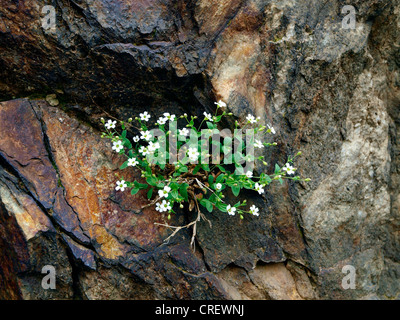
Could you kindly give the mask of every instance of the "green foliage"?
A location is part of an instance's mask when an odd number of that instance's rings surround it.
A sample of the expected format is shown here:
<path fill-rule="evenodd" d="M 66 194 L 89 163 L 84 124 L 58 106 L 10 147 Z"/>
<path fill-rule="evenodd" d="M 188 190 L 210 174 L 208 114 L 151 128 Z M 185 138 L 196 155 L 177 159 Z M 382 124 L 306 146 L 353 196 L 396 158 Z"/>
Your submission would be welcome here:
<path fill-rule="evenodd" d="M 157 211 L 174 213 L 174 205 L 179 204 L 180 208 L 187 204 L 189 209 L 203 207 L 209 212 L 218 211 L 232 215 L 239 214 L 241 219 L 246 212 L 258 216 L 258 208 L 253 207 L 246 211 L 243 207 L 247 205 L 246 201 L 239 201 L 232 206 L 225 202 L 225 193 L 230 192 L 237 198 L 244 189 L 257 191 L 260 195 L 264 192 L 264 188 L 274 181 L 282 183 L 284 179 L 309 181 L 298 176 L 292 177 L 296 169 L 291 166 L 299 153 L 294 157 L 290 157 L 284 167 L 275 164 L 273 174 L 261 173 L 259 177 L 254 177 L 251 171 L 243 172 L 242 166 L 238 161 L 260 161 L 268 168 L 263 156 L 256 157 L 251 155 L 242 156 L 249 144 L 261 149 L 276 146 L 275 142 L 263 142 L 252 136 L 250 140 L 234 135 L 233 137 L 225 136 L 218 140 L 212 139 L 218 132 L 218 124 L 226 116 L 233 116 L 223 110 L 220 101 L 214 115 L 204 113 L 205 117 L 197 127 L 198 119 L 194 116 L 189 117 L 185 114 L 179 117 L 179 122 L 184 122 L 186 126 L 176 132 L 165 129 L 169 124 L 176 120 L 176 116 L 165 113 L 153 126 L 159 129 L 162 134 L 157 139 L 149 129 L 151 115 L 146 112 L 135 118 L 135 127 L 131 118 L 127 123 L 120 121 L 121 132 L 116 131 L 117 121 L 110 120 L 106 123 L 103 119 L 106 131 L 102 133 L 102 137 L 112 140 L 113 150 L 127 159 L 120 166 L 120 171 L 131 170 L 133 166 L 140 170 L 141 178 L 131 182 L 123 180 L 118 181 L 116 190 L 123 191 L 127 188 L 131 190 L 132 196 L 144 190 L 150 203 L 156 206 Z M 256 135 L 271 135 L 276 132 L 272 127 L 259 125 L 259 119 L 249 114 L 242 129 L 253 128 Z M 219 163 L 212 164 L 208 163 L 212 155 L 207 153 L 201 153 L 205 141 L 220 154 Z M 170 164 L 172 155 L 163 146 L 170 147 L 170 136 L 177 138 L 176 147 L 178 159 Z M 140 136 L 130 137 L 133 127 L 139 128 Z M 195 144 L 191 143 L 192 138 L 203 137 L 206 132 L 208 139 L 196 140 Z M 235 144 L 240 152 L 234 156 L 231 153 Z M 203 156 L 207 159 L 206 163 L 201 162 Z M 240 123 L 235 120 L 235 128 Z"/>

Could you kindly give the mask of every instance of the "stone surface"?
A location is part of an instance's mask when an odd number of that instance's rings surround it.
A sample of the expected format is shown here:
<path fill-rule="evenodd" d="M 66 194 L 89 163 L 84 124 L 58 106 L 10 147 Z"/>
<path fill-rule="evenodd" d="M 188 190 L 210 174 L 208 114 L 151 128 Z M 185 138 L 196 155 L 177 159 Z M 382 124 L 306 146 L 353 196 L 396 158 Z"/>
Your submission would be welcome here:
<path fill-rule="evenodd" d="M 352 1 L 357 11 L 356 30 L 343 29 L 341 8 L 348 2 L 338 0 L 326 2 L 297 0 L 192 1 L 148 0 L 137 1 L 93 0 L 56 1 L 56 28 L 44 30 L 42 23 L 44 1 L 0 1 L 0 221 L 0 299 L 289 299 L 400 299 L 400 227 L 399 128 L 400 94 L 399 85 L 400 1 Z M 155 117 L 168 110 L 196 115 L 211 111 L 217 99 L 223 99 L 240 122 L 251 112 L 276 128 L 278 146 L 265 153 L 271 171 L 275 162 L 283 164 L 288 156 L 303 151 L 296 163 L 301 175 L 313 179 L 308 183 L 291 183 L 271 186 L 263 197 L 249 191 L 240 195 L 263 208 L 260 217 L 232 222 L 232 218 L 211 213 L 212 229 L 206 223 L 199 226 L 196 253 L 189 248 L 190 231 L 182 231 L 166 245 L 163 241 L 171 232 L 153 224 L 166 218 L 150 208 L 140 209 L 147 202 L 142 192 L 134 196 L 114 192 L 114 186 L 122 159 L 111 152 L 109 142 L 99 139 L 99 118 L 112 116 L 124 120 L 146 109 Z M 40 285 L 44 265 L 55 265 L 57 272 L 57 290 L 43 290 Z M 344 290 L 341 285 L 346 264 L 356 269 L 356 290 Z M 182 210 L 173 219 L 173 224 L 183 224 L 193 217 Z M 138 172 L 131 170 L 123 173 L 137 179 Z"/>

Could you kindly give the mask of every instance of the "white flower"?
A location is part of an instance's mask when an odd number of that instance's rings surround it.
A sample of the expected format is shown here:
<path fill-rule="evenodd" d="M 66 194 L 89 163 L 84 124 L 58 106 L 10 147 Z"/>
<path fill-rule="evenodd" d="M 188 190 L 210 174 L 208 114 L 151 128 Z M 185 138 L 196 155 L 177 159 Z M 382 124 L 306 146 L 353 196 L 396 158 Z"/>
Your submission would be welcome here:
<path fill-rule="evenodd" d="M 170 115 L 169 113 L 164 113 L 165 119 L 171 121 L 171 122 L 174 121 L 176 116 L 174 114 Z"/>
<path fill-rule="evenodd" d="M 165 186 L 163 190 L 159 190 L 158 193 L 159 193 L 159 197 L 163 198 L 164 197 L 168 197 L 168 195 L 171 190 L 171 188 L 167 186 Z"/>
<path fill-rule="evenodd" d="M 248 115 L 246 118 L 247 119 L 249 123 L 256 123 L 257 121 L 253 115 L 249 114 Z"/>
<path fill-rule="evenodd" d="M 154 143 L 153 142 L 149 142 L 148 150 L 151 152 L 153 152 L 160 148 L 160 144 L 158 142 Z"/>
<path fill-rule="evenodd" d="M 178 131 L 179 135 L 186 136 L 190 135 L 189 134 L 189 130 L 186 128 L 182 128 L 184 129 L 178 129 Z"/>
<path fill-rule="evenodd" d="M 165 200 L 163 200 L 161 204 L 161 209 L 162 207 L 163 211 L 168 211 L 172 209 L 171 204 L 170 206 L 170 202 L 168 202 Z"/>
<path fill-rule="evenodd" d="M 259 209 L 254 205 L 253 204 L 250 208 L 250 211 L 253 215 L 258 216 L 259 216 Z"/>
<path fill-rule="evenodd" d="M 116 191 L 120 191 L 119 190 L 123 192 L 127 186 L 126 182 L 123 180 L 119 181 L 117 181 L 117 187 L 115 189 Z"/>
<path fill-rule="evenodd" d="M 252 178 L 253 176 L 253 172 L 252 171 L 248 171 L 247 170 L 246 175 L 248 178 Z"/>
<path fill-rule="evenodd" d="M 200 154 L 199 153 L 196 148 L 189 148 L 188 155 L 191 161 L 196 161 L 198 158 Z"/>
<path fill-rule="evenodd" d="M 105 125 L 106 129 L 111 129 L 115 128 L 116 124 L 117 121 L 108 120 L 108 121 Z"/>
<path fill-rule="evenodd" d="M 263 148 L 264 147 L 263 143 L 259 140 L 255 140 L 255 147 L 258 148 Z"/>
<path fill-rule="evenodd" d="M 161 203 L 156 203 L 156 211 L 163 212 L 164 211 L 162 207 L 161 208 Z"/>
<path fill-rule="evenodd" d="M 222 184 L 221 183 L 217 183 L 216 185 L 215 183 L 215 189 L 218 191 L 222 189 Z"/>
<path fill-rule="evenodd" d="M 160 203 L 156 203 L 156 210 L 160 212 L 163 212 L 171 210 L 172 208 L 170 204 L 170 202 L 168 202 L 165 200 L 164 200 Z"/>
<path fill-rule="evenodd" d="M 129 158 L 128 161 L 128 166 L 136 166 L 139 162 L 135 159 L 137 158 Z"/>
<path fill-rule="evenodd" d="M 121 140 L 114 142 L 113 143 L 112 149 L 116 151 L 118 153 L 123 149 L 123 145 Z"/>
<path fill-rule="evenodd" d="M 143 154 L 145 156 L 150 153 L 147 147 L 142 146 L 139 150 L 139 152 Z"/>
<path fill-rule="evenodd" d="M 166 123 L 167 119 L 165 118 L 160 117 L 157 121 L 158 124 L 160 125 L 164 125 Z"/>
<path fill-rule="evenodd" d="M 287 173 L 289 175 L 295 174 L 296 168 L 290 167 L 292 168 L 288 168 Z"/>
<path fill-rule="evenodd" d="M 227 106 L 226 103 L 221 100 L 217 101 L 219 102 L 214 102 L 214 104 L 216 104 L 219 108 L 223 108 Z"/>
<path fill-rule="evenodd" d="M 236 208 L 231 206 L 232 205 L 228 205 L 227 208 L 227 210 L 228 214 L 234 216 L 235 214 Z"/>
<path fill-rule="evenodd" d="M 135 136 L 134 138 L 133 136 L 133 141 L 136 142 L 138 142 L 140 140 L 139 136 Z"/>
<path fill-rule="evenodd" d="M 273 134 L 277 133 L 276 132 L 275 129 L 271 126 L 267 124 L 268 128 L 267 132 L 269 132 Z"/>
<path fill-rule="evenodd" d="M 263 186 L 258 183 L 256 183 L 255 186 L 255 190 L 260 194 L 264 193 L 264 191 Z"/>
<path fill-rule="evenodd" d="M 213 121 L 213 118 L 211 114 L 206 112 L 203 112 L 204 117 L 205 115 L 205 120 Z"/>
<path fill-rule="evenodd" d="M 141 133 L 141 139 L 143 139 L 147 141 L 149 141 L 152 137 L 152 133 L 151 135 L 150 131 L 143 131 L 139 132 Z"/>
<path fill-rule="evenodd" d="M 140 113 L 140 118 L 142 121 L 146 121 L 147 122 L 150 118 L 151 117 L 149 113 L 146 111 L 144 113 Z"/>
<path fill-rule="evenodd" d="M 281 169 L 284 171 L 286 171 L 287 174 L 290 175 L 295 173 L 296 169 L 297 168 L 292 167 L 289 163 L 285 163 L 287 164 Z"/>

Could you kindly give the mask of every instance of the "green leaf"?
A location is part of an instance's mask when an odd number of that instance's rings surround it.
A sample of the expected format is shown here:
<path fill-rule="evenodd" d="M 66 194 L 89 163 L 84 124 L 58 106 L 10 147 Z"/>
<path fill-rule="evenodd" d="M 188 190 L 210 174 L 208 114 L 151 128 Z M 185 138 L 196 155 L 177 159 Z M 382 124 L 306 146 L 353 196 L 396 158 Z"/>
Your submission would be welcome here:
<path fill-rule="evenodd" d="M 226 185 L 231 186 L 235 184 L 236 183 L 234 179 L 231 177 L 229 177 L 227 181 L 226 179 Z"/>
<path fill-rule="evenodd" d="M 281 169 L 278 164 L 275 164 L 275 172 L 273 173 L 278 174 L 279 173 Z"/>
<path fill-rule="evenodd" d="M 253 189 L 253 184 L 252 180 L 247 180 L 243 183 L 243 187 L 247 189 Z"/>
<path fill-rule="evenodd" d="M 143 167 L 144 165 L 147 174 L 151 176 L 152 174 L 152 170 L 150 166 L 145 162 L 143 162 Z"/>
<path fill-rule="evenodd" d="M 211 202 L 209 201 L 207 202 L 206 203 L 206 209 L 210 212 L 214 211 L 213 210 L 213 206 Z"/>
<path fill-rule="evenodd" d="M 216 183 L 219 183 L 224 179 L 225 175 L 224 174 L 220 174 L 216 179 Z"/>
<path fill-rule="evenodd" d="M 157 188 L 161 189 L 164 188 L 165 184 L 161 182 L 162 183 L 158 183 L 157 186 Z"/>
<path fill-rule="evenodd" d="M 127 134 L 127 130 L 123 130 L 122 133 L 122 137 L 125 138 L 126 138 Z"/>
<path fill-rule="evenodd" d="M 208 171 L 210 171 L 210 168 L 208 164 L 202 164 L 201 166 L 203 170 Z"/>
<path fill-rule="evenodd" d="M 232 193 L 237 197 L 239 194 L 241 189 L 240 186 L 236 185 L 232 185 L 231 190 L 232 188 Z"/>
<path fill-rule="evenodd" d="M 128 161 L 124 162 L 120 167 L 120 171 L 121 170 L 125 169 L 128 165 Z"/>
<path fill-rule="evenodd" d="M 260 182 L 264 184 L 268 184 L 273 181 L 272 180 L 269 176 L 269 175 L 264 174 L 266 173 L 262 173 L 260 176 Z"/>
<path fill-rule="evenodd" d="M 183 166 L 179 168 L 178 172 L 183 173 L 188 172 L 188 170 L 187 166 Z"/>
<path fill-rule="evenodd" d="M 216 122 L 220 122 L 222 118 L 222 115 L 218 115 L 220 116 L 216 116 L 215 121 Z"/>
<path fill-rule="evenodd" d="M 210 174 L 208 178 L 208 181 L 209 185 L 213 184 L 214 180 L 214 177 Z"/>
<path fill-rule="evenodd" d="M 171 191 L 171 195 L 174 199 L 178 199 L 179 198 L 179 194 L 177 190 L 173 190 Z"/>
<path fill-rule="evenodd" d="M 202 199 L 199 201 L 200 205 L 204 206 L 205 208 L 206 206 L 206 202 L 209 200 L 207 200 L 203 198 L 204 199 Z"/>
<path fill-rule="evenodd" d="M 171 189 L 175 190 L 179 190 L 180 186 L 181 185 L 175 182 L 174 182 L 169 185 L 171 188 Z"/>
<path fill-rule="evenodd" d="M 219 210 L 223 212 L 227 212 L 227 204 L 221 203 L 223 202 L 218 202 L 217 201 L 216 206 Z"/>
<path fill-rule="evenodd" d="M 209 201 L 215 204 L 217 202 L 217 198 L 218 199 L 216 194 L 214 193 L 212 194 L 211 195 L 209 199 Z"/>
<path fill-rule="evenodd" d="M 123 145 L 129 149 L 133 148 L 132 147 L 132 145 L 128 138 L 123 137 L 122 139 L 123 143 Z"/>
<path fill-rule="evenodd" d="M 188 201 L 188 195 L 187 190 L 189 186 L 189 184 L 185 183 L 184 183 L 180 186 L 180 190 L 179 188 L 180 193 L 185 200 L 186 201 Z"/>
<path fill-rule="evenodd" d="M 147 192 L 147 196 L 148 200 L 150 200 L 153 194 L 154 188 L 152 188 Z"/>
<path fill-rule="evenodd" d="M 199 163 L 198 166 L 197 164 L 192 173 L 195 174 L 200 170 L 201 166 Z"/>
<path fill-rule="evenodd" d="M 147 184 L 143 184 L 136 181 L 134 181 L 135 188 L 142 189 L 147 189 L 148 187 L 148 185 Z"/>
<path fill-rule="evenodd" d="M 134 195 L 139 192 L 139 189 L 137 188 L 135 188 L 131 190 L 131 194 Z"/>
<path fill-rule="evenodd" d="M 212 123 L 207 121 L 206 124 L 209 129 L 213 130 L 215 127 L 216 126 Z"/>
<path fill-rule="evenodd" d="M 158 181 L 157 180 L 155 177 L 151 176 L 152 177 L 148 177 L 146 180 L 148 184 L 152 186 L 156 186 Z"/>
<path fill-rule="evenodd" d="M 206 208 L 209 212 L 212 212 L 213 210 L 213 205 L 209 200 L 205 199 L 201 199 L 200 202 L 200 204 Z"/>
<path fill-rule="evenodd" d="M 220 171 L 225 173 L 226 172 L 225 168 L 220 165 L 217 165 L 217 166 L 220 170 Z"/>
<path fill-rule="evenodd" d="M 236 165 L 236 170 L 239 175 L 244 175 L 244 170 L 242 166 L 238 165 Z"/>

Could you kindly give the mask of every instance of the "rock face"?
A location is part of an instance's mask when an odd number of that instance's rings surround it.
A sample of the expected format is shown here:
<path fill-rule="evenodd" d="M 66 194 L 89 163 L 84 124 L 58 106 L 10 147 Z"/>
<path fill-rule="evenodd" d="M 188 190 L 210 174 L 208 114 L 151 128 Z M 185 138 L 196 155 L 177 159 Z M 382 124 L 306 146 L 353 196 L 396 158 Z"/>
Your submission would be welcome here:
<path fill-rule="evenodd" d="M 54 1 L 55 27 L 47 29 L 48 17 L 42 10 L 48 1 L 0 1 L 0 246 L 0 299 L 400 299 L 400 74 L 400 1 L 356 0 L 351 3 L 356 9 L 356 29 L 343 29 L 345 1 L 270 1 L 252 0 L 240 1 L 98 0 Z M 241 196 L 263 208 L 260 216 L 242 220 L 210 213 L 211 229 L 206 222 L 199 227 L 195 253 L 189 248 L 191 230 L 182 231 L 168 243 L 162 242 L 171 232 L 153 224 L 164 221 L 166 217 L 150 208 L 140 209 L 146 202 L 144 194 L 117 193 L 114 189 L 122 159 L 111 151 L 109 143 L 99 138 L 99 118 L 109 116 L 124 120 L 148 109 L 154 118 L 166 111 L 198 115 L 212 110 L 216 99 L 223 99 L 240 121 L 250 112 L 276 128 L 278 147 L 265 154 L 272 167 L 301 150 L 303 154 L 295 161 L 301 175 L 313 179 L 308 183 L 289 183 L 271 186 L 263 197 L 248 192 Z M 56 290 L 42 288 L 42 268 L 47 265 L 55 266 L 57 283 Z M 355 271 L 355 289 L 343 289 L 343 266 L 353 266 Z M 171 221 L 179 226 L 194 217 L 182 210 Z M 131 170 L 129 179 L 139 178 L 138 172 Z"/>

